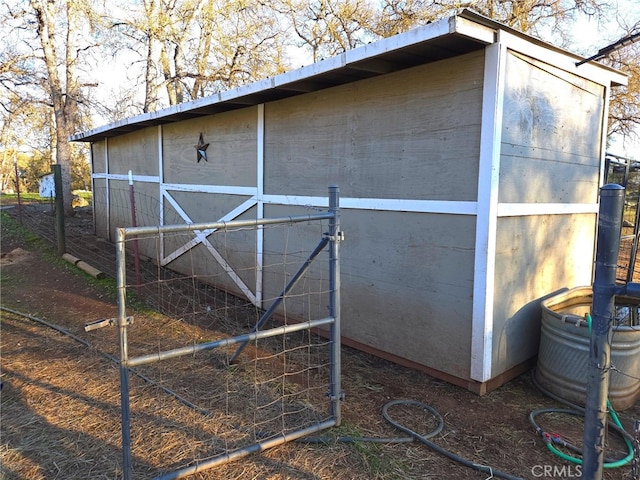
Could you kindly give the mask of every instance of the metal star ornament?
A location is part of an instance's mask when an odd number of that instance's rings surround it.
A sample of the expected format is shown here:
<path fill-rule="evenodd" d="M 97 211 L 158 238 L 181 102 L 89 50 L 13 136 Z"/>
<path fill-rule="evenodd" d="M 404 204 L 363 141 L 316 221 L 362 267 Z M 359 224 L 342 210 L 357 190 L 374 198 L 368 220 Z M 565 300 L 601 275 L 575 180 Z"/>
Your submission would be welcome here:
<path fill-rule="evenodd" d="M 209 145 L 209 143 L 204 143 L 203 136 L 201 132 L 199 136 L 198 144 L 194 146 L 197 152 L 197 163 L 200 163 L 201 158 L 202 159 L 206 162 L 208 162 L 206 151 Z"/>

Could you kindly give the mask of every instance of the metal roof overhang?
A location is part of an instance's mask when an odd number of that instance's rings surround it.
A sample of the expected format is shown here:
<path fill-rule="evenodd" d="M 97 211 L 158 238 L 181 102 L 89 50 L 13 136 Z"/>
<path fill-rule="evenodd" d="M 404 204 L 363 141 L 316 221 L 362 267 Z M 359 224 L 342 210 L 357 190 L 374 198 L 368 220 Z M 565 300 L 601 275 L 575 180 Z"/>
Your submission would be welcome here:
<path fill-rule="evenodd" d="M 334 57 L 274 77 L 153 112 L 142 114 L 71 136 L 70 141 L 92 142 L 121 135 L 148 127 L 204 116 L 260 104 L 378 76 L 479 50 L 496 41 L 498 29 L 507 30 L 536 42 L 532 37 L 521 33 L 469 10 L 464 10 L 458 14 L 346 52 Z"/>

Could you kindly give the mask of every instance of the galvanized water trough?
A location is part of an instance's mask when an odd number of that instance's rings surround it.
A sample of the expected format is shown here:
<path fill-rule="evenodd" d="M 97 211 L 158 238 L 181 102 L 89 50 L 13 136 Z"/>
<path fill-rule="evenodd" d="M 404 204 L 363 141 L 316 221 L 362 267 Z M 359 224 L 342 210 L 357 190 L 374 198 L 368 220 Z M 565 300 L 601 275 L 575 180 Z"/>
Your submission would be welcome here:
<path fill-rule="evenodd" d="M 592 288 L 588 286 L 575 288 L 549 298 L 541 302 L 542 312 L 541 335 L 535 379 L 542 388 L 569 402 L 584 406 L 586 398 L 586 387 L 588 382 L 589 330 L 585 315 L 590 312 L 592 300 Z M 611 350 L 611 363 L 609 399 L 613 407 L 619 411 L 631 407 L 640 396 L 640 332 L 639 317 L 640 299 L 620 296 L 616 298 L 616 313 Z"/>

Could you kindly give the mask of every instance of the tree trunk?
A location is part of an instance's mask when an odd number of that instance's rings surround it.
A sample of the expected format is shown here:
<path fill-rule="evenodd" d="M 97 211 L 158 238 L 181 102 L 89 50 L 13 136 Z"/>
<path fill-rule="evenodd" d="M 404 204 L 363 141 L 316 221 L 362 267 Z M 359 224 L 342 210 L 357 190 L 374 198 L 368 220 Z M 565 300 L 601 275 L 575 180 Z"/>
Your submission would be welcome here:
<path fill-rule="evenodd" d="M 70 32 L 77 20 L 75 13 L 68 3 L 66 4 L 67 22 L 56 24 L 56 5 L 52 2 L 31 0 L 31 4 L 36 14 L 37 22 L 37 31 L 42 45 L 47 72 L 47 82 L 55 118 L 55 140 L 56 162 L 61 166 L 64 207 L 65 216 L 73 216 L 70 172 L 71 156 L 71 148 L 68 138 L 74 129 L 73 122 L 77 117 L 77 100 L 79 92 L 77 86 L 77 77 L 73 57 L 76 53 Z M 66 28 L 64 35 L 66 39 L 66 55 L 62 58 L 58 54 L 56 48 L 56 27 Z M 58 66 L 64 61 L 66 80 L 64 88 L 58 72 Z"/>
<path fill-rule="evenodd" d="M 68 137 L 74 132 L 69 127 L 65 114 L 60 115 L 56 115 L 56 141 L 57 145 L 56 152 L 56 163 L 60 165 L 61 169 L 61 173 L 63 197 L 63 203 L 65 215 L 69 217 L 74 215 L 72 204 L 71 171 L 71 146 Z"/>

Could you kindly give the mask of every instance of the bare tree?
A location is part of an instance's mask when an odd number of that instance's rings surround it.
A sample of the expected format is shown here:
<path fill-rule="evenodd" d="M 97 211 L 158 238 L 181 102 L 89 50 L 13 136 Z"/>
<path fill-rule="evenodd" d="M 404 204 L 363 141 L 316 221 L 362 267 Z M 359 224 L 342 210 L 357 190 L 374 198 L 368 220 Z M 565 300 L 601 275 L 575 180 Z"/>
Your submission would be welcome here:
<path fill-rule="evenodd" d="M 629 39 L 628 43 L 623 41 L 621 46 L 601 60 L 603 62 L 628 74 L 628 82 L 627 86 L 614 89 L 610 101 L 608 131 L 609 136 L 616 135 L 637 140 L 640 136 L 640 40 L 636 36 L 640 31 L 640 18 L 635 25 L 626 26 L 622 20 L 622 26 L 627 32 L 623 39 Z M 635 43 L 630 42 L 632 37 L 636 38 Z"/>
<path fill-rule="evenodd" d="M 430 0 L 384 0 L 381 9 L 379 16 L 372 22 L 371 30 L 377 35 L 381 37 L 388 37 L 408 30 L 417 26 L 424 25 L 443 17 L 453 10 L 453 7 L 446 4 L 441 5 Z"/>
<path fill-rule="evenodd" d="M 43 129 L 48 136 L 48 146 L 56 162 L 61 165 L 65 214 L 72 215 L 71 172 L 72 147 L 69 141 L 70 135 L 88 126 L 83 120 L 82 107 L 84 99 L 83 91 L 87 85 L 83 78 L 82 66 L 86 52 L 92 48 L 90 29 L 93 18 L 88 0 L 69 0 L 61 1 L 31 0 L 27 2 L 13 2 L 4 4 L 2 14 L 3 26 L 16 41 L 13 46 L 15 56 L 11 58 L 7 54 L 9 50 L 3 52 L 0 79 L 3 88 L 2 105 L 8 111 L 19 104 L 11 99 L 11 93 L 30 105 L 30 110 L 46 119 L 53 118 L 52 130 Z"/>
<path fill-rule="evenodd" d="M 111 28 L 127 39 L 129 48 L 138 52 L 145 65 L 144 72 L 145 97 L 144 112 L 159 108 L 165 102 L 172 105 L 193 99 L 225 89 L 231 88 L 284 71 L 284 58 L 282 45 L 278 38 L 280 30 L 277 19 L 267 4 L 238 0 L 144 0 L 141 11 L 137 5 L 126 2 L 119 11 L 115 11 Z"/>
<path fill-rule="evenodd" d="M 314 62 L 326 57 L 330 57 L 364 44 L 374 39 L 378 36 L 371 28 L 379 14 L 369 0 L 282 0 L 274 3 L 273 8 L 279 13 L 287 18 L 297 39 L 294 43 L 297 47 L 309 47 Z"/>

